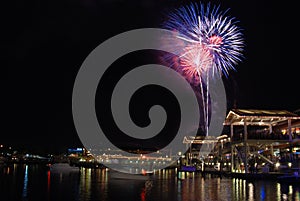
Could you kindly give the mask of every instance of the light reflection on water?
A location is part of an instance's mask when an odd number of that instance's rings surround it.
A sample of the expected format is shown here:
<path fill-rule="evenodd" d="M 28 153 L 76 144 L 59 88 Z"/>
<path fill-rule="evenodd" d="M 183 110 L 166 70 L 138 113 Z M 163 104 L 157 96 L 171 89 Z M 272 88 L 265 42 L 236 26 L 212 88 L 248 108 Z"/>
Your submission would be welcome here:
<path fill-rule="evenodd" d="M 213 175 L 202 176 L 196 173 L 183 173 L 177 174 L 176 170 L 162 170 L 154 173 L 154 180 L 117 179 L 110 177 L 111 173 L 104 169 L 96 169 L 82 168 L 80 173 L 53 173 L 41 167 L 32 165 L 13 165 L 9 167 L 0 166 L 0 200 L 10 201 L 27 200 L 69 201 L 114 201 L 118 200 L 131 201 L 225 201 L 229 200 L 246 201 L 280 201 L 289 200 L 300 201 L 300 185 L 286 185 L 277 183 L 273 181 L 266 181 L 262 180 L 254 181 L 248 181 L 240 179 L 221 178 Z"/>
<path fill-rule="evenodd" d="M 28 185 L 28 165 L 26 165 L 25 168 L 25 172 L 24 179 L 23 188 L 22 197 L 26 198 L 27 197 Z M 8 170 L 8 175 L 9 173 L 9 172 Z M 9 166 L 8 169 L 9 170 Z"/>

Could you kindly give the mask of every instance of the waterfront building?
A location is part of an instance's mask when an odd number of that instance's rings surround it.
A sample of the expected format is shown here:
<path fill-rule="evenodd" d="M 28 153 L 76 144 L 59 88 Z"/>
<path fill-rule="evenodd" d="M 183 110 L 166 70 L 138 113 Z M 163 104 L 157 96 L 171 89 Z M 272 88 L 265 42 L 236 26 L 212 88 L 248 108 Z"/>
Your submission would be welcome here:
<path fill-rule="evenodd" d="M 268 110 L 246 109 L 231 109 L 224 120 L 224 127 L 222 135 L 217 137 L 213 136 L 186 136 L 182 141 L 187 145 L 188 150 L 181 160 L 181 165 L 197 166 L 197 169 L 204 171 L 226 171 L 234 173 L 240 173 L 277 172 L 287 171 L 292 168 L 300 167 L 300 118 L 299 114 L 283 110 Z"/>
<path fill-rule="evenodd" d="M 294 162 L 298 161 L 298 155 L 296 155 L 299 150 L 297 141 L 300 139 L 300 116 L 294 113 L 284 110 L 270 110 L 238 109 L 233 109 L 228 114 L 224 122 L 224 126 L 230 126 L 231 150 L 231 172 L 240 172 L 247 173 L 257 171 L 257 168 L 262 168 L 262 171 L 267 171 L 268 167 L 273 171 L 282 169 L 286 166 L 290 168 Z"/>

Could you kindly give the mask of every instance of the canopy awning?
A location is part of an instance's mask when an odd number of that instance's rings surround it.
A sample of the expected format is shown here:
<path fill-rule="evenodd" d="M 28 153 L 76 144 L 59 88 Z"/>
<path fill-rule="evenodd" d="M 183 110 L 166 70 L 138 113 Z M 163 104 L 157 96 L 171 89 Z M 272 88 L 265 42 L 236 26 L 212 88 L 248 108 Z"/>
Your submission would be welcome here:
<path fill-rule="evenodd" d="M 291 120 L 291 126 L 295 126 L 296 125 L 300 126 L 300 116 L 295 113 L 287 111 L 288 110 L 268 110 L 248 109 L 232 109 L 228 114 L 224 122 L 224 125 L 245 125 L 276 126 L 286 124 L 289 119 Z"/>

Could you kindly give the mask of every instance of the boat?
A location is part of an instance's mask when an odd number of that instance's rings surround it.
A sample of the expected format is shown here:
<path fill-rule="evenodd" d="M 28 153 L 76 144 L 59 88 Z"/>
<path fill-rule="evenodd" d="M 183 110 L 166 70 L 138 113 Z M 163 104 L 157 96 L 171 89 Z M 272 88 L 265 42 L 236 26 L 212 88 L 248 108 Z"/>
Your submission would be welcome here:
<path fill-rule="evenodd" d="M 109 178 L 114 179 L 118 179 L 135 180 L 152 180 L 153 178 L 154 172 L 152 171 L 148 171 L 142 170 L 141 173 L 137 174 L 133 174 L 124 172 L 117 171 L 115 170 L 109 169 Z"/>
<path fill-rule="evenodd" d="M 281 176 L 277 178 L 278 182 L 283 183 L 296 183 L 300 184 L 300 176 L 298 175 L 283 175 L 285 176 Z"/>
<path fill-rule="evenodd" d="M 278 182 L 283 183 L 295 183 L 300 184 L 300 168 L 293 168 L 293 172 L 292 174 L 288 174 L 281 176 L 277 177 Z"/>
<path fill-rule="evenodd" d="M 80 172 L 80 168 L 75 166 L 72 166 L 68 163 L 56 163 L 52 164 L 49 164 L 49 169 L 51 173 L 78 173 Z"/>
<path fill-rule="evenodd" d="M 182 165 L 178 170 L 178 171 L 185 172 L 196 172 L 197 170 L 198 169 L 194 166 L 190 165 Z"/>

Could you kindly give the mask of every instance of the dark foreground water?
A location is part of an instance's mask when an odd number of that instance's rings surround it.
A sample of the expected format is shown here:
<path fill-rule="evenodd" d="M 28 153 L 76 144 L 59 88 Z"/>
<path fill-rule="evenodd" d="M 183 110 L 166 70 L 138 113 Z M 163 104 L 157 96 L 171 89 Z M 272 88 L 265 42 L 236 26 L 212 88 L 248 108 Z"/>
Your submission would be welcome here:
<path fill-rule="evenodd" d="M 178 178 L 175 170 L 162 170 L 156 173 L 154 180 L 115 179 L 110 177 L 110 172 L 105 170 L 97 169 L 88 169 L 82 168 L 80 173 L 53 173 L 40 166 L 34 165 L 15 165 L 17 164 L 6 167 L 0 165 L 0 201 L 16 201 L 20 200 L 29 201 L 110 201 L 200 201 L 223 201 L 227 200 L 231 201 L 235 200 L 240 201 L 263 200 L 267 201 L 296 200 L 300 200 L 300 184 L 296 185 L 285 185 L 270 181 L 258 181 L 250 182 L 239 179 L 220 178 L 208 175 L 204 178 L 199 174 L 189 174 L 181 179 Z"/>

